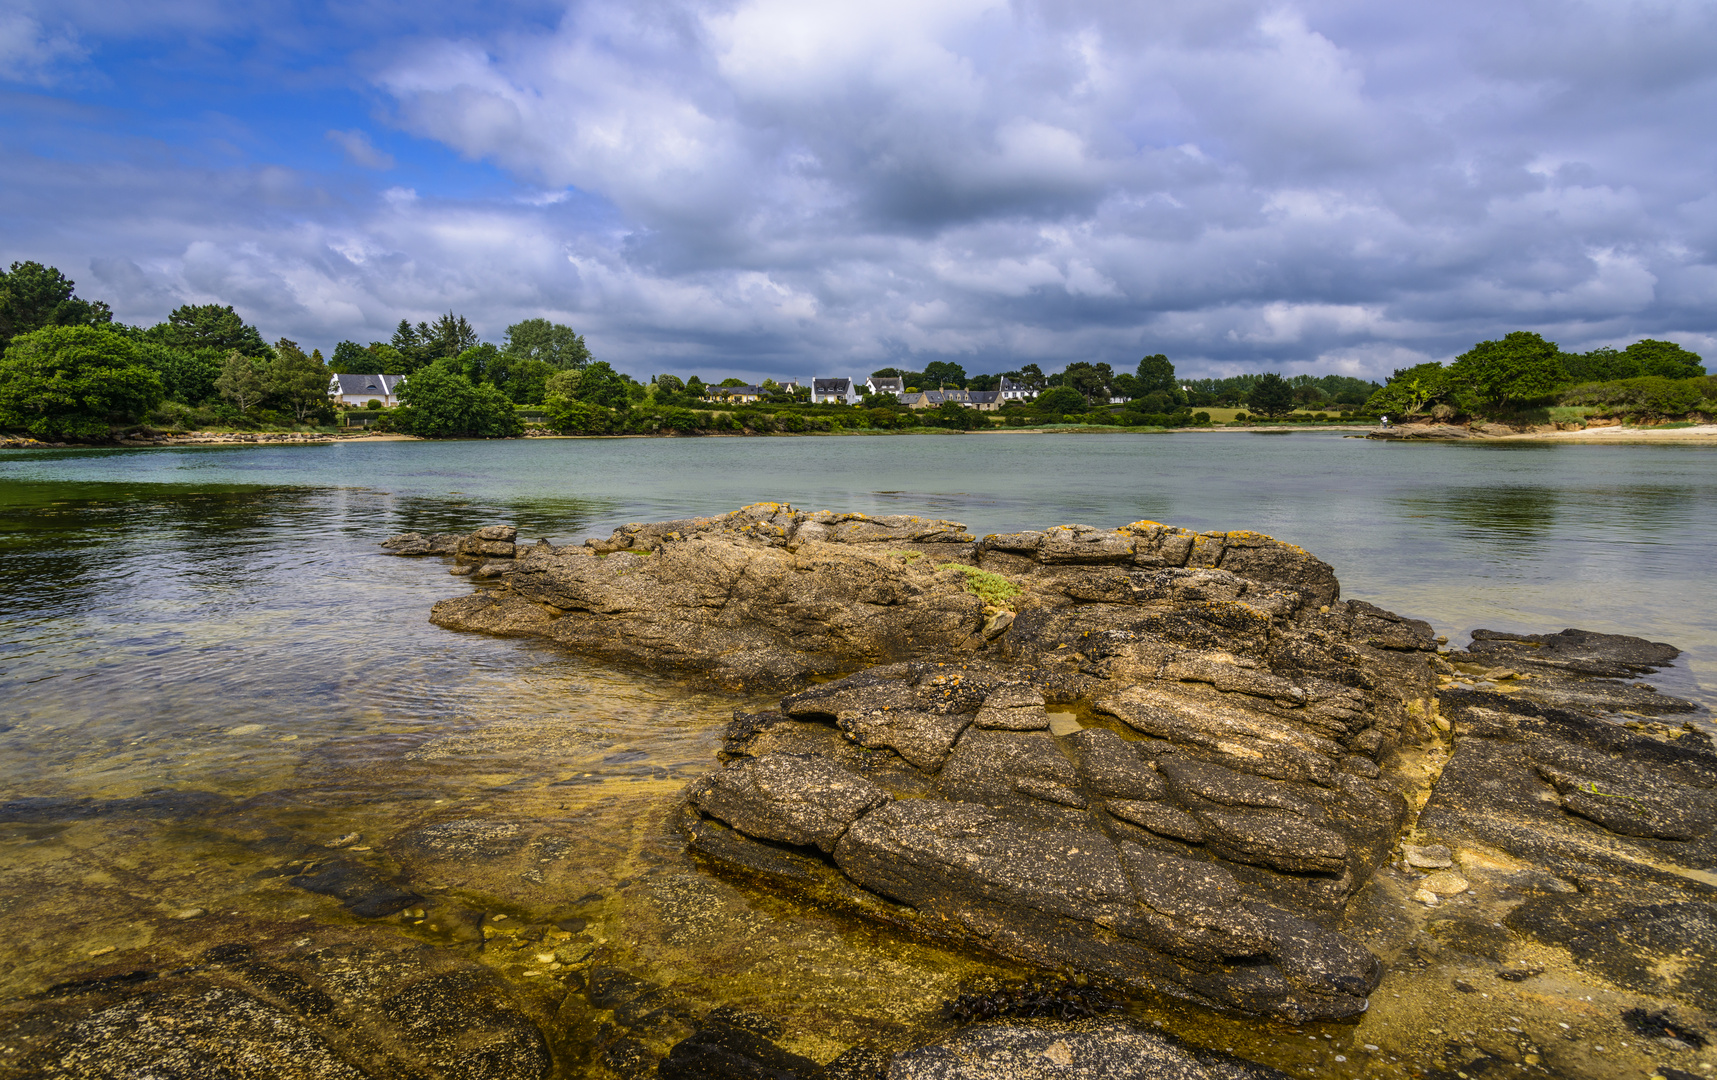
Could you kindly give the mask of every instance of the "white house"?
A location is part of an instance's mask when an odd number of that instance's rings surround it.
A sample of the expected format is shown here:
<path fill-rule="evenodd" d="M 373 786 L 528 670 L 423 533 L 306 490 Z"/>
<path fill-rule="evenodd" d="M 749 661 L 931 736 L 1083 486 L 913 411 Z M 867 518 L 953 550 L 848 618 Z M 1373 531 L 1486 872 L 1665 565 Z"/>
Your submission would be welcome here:
<path fill-rule="evenodd" d="M 821 378 L 813 377 L 811 381 L 811 403 L 816 404 L 833 404 L 852 405 L 858 403 L 860 396 L 852 379 L 844 377 L 830 378 Z"/>
<path fill-rule="evenodd" d="M 366 407 L 371 400 L 380 401 L 384 407 L 392 407 L 398 404 L 397 390 L 405 381 L 405 376 L 373 374 L 336 374 L 331 377 L 329 395 L 334 401 L 357 407 Z"/>
<path fill-rule="evenodd" d="M 867 394 L 881 394 L 885 393 L 898 395 L 905 392 L 904 383 L 902 377 L 881 377 L 871 376 L 865 384 Z"/>
<path fill-rule="evenodd" d="M 1033 400 L 1038 395 L 1038 391 L 1027 384 L 1014 381 L 1002 375 L 999 386 L 1000 400 L 1004 402 L 1009 401 L 1026 401 Z"/>

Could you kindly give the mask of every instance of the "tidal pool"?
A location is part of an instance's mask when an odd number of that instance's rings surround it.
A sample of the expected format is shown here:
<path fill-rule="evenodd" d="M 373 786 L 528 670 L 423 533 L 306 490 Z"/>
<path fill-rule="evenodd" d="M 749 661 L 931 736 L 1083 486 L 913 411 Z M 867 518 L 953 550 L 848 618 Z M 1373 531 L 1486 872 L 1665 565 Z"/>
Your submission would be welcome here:
<path fill-rule="evenodd" d="M 1458 641 L 1475 628 L 1545 631 L 1574 626 L 1670 641 L 1687 651 L 1658 685 L 1708 705 L 1717 700 L 1717 577 L 1705 568 L 1717 518 L 1717 459 L 1704 447 L 1387 446 L 1313 432 L 1272 439 L 1220 433 L 1166 436 L 981 436 L 557 441 L 3 453 L 0 468 L 0 891 L 10 942 L 0 966 L 0 1077 L 80 1017 L 56 987 L 109 972 L 185 966 L 220 942 L 250 941 L 281 956 L 380 939 L 455 954 L 497 972 L 548 1017 L 558 1075 L 603 1075 L 600 1026 L 563 1015 L 564 980 L 600 961 L 708 1008 L 727 1004 L 776 1019 L 789 1048 L 822 1062 L 861 1039 L 895 1045 L 949 1029 L 941 1004 L 967 986 L 1027 974 L 1008 963 L 940 943 L 902 938 L 712 874 L 688 859 L 668 819 L 685 782 L 713 767 L 721 729 L 733 710 L 768 704 L 584 662 L 529 643 L 453 634 L 427 624 L 430 604 L 473 588 L 435 559 L 391 559 L 375 546 L 393 532 L 464 530 L 499 521 L 563 544 L 629 522 L 724 511 L 752 501 L 956 518 L 980 533 L 1072 522 L 1109 526 L 1145 517 L 1191 528 L 1253 528 L 1302 545 L 1334 565 L 1347 595 L 1426 620 Z M 1566 1069 L 1595 1075 L 1653 1064 L 1636 1038 L 1609 1033 L 1622 998 L 1600 984 L 1494 984 L 1450 996 L 1466 953 L 1400 955 L 1362 1022 L 1295 1029 L 1143 999 L 1127 1005 L 1140 1020 L 1303 1076 L 1392 1076 L 1496 1057 L 1496 1069 L 1540 1068 L 1571 1015 L 1594 1036 L 1557 1048 Z M 377 920 L 292 883 L 334 866 L 412 891 L 422 899 Z"/>

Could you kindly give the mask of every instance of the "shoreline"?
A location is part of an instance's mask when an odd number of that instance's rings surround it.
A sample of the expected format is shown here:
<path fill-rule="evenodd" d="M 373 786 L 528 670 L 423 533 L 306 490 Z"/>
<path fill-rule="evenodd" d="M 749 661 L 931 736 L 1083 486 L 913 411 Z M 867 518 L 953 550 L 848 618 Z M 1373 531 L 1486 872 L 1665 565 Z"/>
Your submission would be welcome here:
<path fill-rule="evenodd" d="M 1377 441 L 1400 442 L 1476 443 L 1484 444 L 1534 442 L 1608 445 L 1647 445 L 1662 444 L 1717 445 L 1717 424 L 1669 428 L 1636 427 L 1613 425 L 1567 430 L 1544 430 L 1495 434 L 1457 425 L 1416 424 L 1398 426 L 1390 429 L 1372 428 L 1365 438 Z"/>
<path fill-rule="evenodd" d="M 0 440 L 0 449 L 21 450 L 62 449 L 159 449 L 198 446 L 323 445 L 354 442 L 409 442 L 644 439 L 962 436 L 966 435 L 1176 435 L 1234 433 L 1282 435 L 1316 432 L 1345 432 L 1347 437 L 1390 442 L 1491 443 L 1539 442 L 1607 445 L 1651 445 L 1660 444 L 1717 445 L 1717 424 L 1672 428 L 1608 426 L 1569 430 L 1515 432 L 1494 434 L 1457 425 L 1409 425 L 1384 428 L 1361 424 L 1261 425 L 1159 428 L 1084 427 L 1080 426 L 1003 428 L 969 431 L 948 429 L 894 430 L 854 429 L 837 432 L 804 432 L 586 435 L 578 434 L 529 434 L 512 439 L 431 439 L 399 433 L 335 434 L 298 432 L 216 433 L 142 440 L 124 439 L 109 443 L 54 443 L 25 438 Z"/>

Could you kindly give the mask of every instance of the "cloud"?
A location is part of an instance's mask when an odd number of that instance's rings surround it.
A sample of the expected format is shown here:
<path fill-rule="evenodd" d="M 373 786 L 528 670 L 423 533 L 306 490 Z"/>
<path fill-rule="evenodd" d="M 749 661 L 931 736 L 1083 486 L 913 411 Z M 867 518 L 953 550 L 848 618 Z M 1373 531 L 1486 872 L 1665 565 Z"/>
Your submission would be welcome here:
<path fill-rule="evenodd" d="M 0 161 L 7 251 L 48 252 L 94 272 L 129 318 L 189 298 L 238 303 L 270 332 L 313 343 L 385 335 L 395 322 L 459 309 L 492 338 L 515 319 L 541 314 L 577 325 L 600 355 L 630 370 L 761 376 L 956 358 L 973 372 L 1090 358 L 1129 368 L 1141 354 L 1166 351 L 1184 373 L 1331 370 L 1375 377 L 1519 328 L 1540 329 L 1570 349 L 1661 336 L 1699 345 L 1717 341 L 1717 141 L 1704 137 L 1717 110 L 1717 10 L 1704 3 L 1646 0 L 1631 5 L 1455 0 L 1432 9 L 1313 0 L 1009 3 L 998 0 L 652 0 L 587 0 L 563 9 L 520 5 L 474 20 L 455 6 L 419 5 L 392 31 L 383 5 L 350 4 L 337 34 L 260 7 L 251 34 L 273 41 L 355 39 L 349 56 L 318 56 L 327 80 L 369 84 L 356 107 L 302 121 L 375 176 L 321 175 L 261 154 L 201 166 L 163 146 Z M 194 27 L 198 0 L 163 7 L 162 25 Z M 91 13 L 62 40 L 92 40 L 100 20 Z M 10 41 L 49 42 L 34 16 Z M 359 123 L 391 125 L 386 154 Z M 224 8 L 222 35 L 241 35 L 242 12 Z"/>
<path fill-rule="evenodd" d="M 51 31 L 43 27 L 39 20 L 22 10 L 0 11 L 0 79 L 28 83 L 50 85 L 56 81 L 63 62 L 83 60 L 87 54 L 73 33 L 63 30 Z"/>
<path fill-rule="evenodd" d="M 326 134 L 327 138 L 342 149 L 350 161 L 364 168 L 382 171 L 392 170 L 396 163 L 392 155 L 378 149 L 372 144 L 368 135 L 360 130 L 354 129 L 349 131 L 329 130 Z"/>

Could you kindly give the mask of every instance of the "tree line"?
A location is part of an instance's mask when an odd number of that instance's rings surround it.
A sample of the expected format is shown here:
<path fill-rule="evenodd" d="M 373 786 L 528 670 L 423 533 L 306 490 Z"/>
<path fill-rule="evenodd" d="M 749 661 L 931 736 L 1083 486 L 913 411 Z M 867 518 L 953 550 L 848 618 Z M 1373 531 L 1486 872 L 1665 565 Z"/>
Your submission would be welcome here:
<path fill-rule="evenodd" d="M 0 276 L 0 426 L 47 439 L 100 439 L 114 426 L 150 417 L 175 427 L 334 423 L 329 387 L 333 373 L 411 375 L 400 394 L 406 406 L 394 423 L 401 431 L 422 427 L 425 434 L 518 434 L 520 426 L 514 405 L 541 403 L 549 378 L 588 366 L 591 357 L 582 337 L 570 328 L 538 317 L 509 326 L 502 346 L 482 343 L 466 319 L 451 312 L 432 323 L 401 321 L 389 342 L 340 342 L 331 361 L 285 337 L 271 344 L 229 305 L 182 305 L 154 326 L 136 327 L 114 322 L 109 304 L 77 297 L 74 283 L 57 269 L 35 262 L 16 262 Z"/>
<path fill-rule="evenodd" d="M 1679 412 L 1692 411 L 1701 399 L 1700 386 L 1669 387 L 1705 378 L 1702 356 L 1671 342 L 1643 338 L 1621 350 L 1605 346 L 1585 353 L 1564 353 L 1557 344 L 1531 331 L 1514 331 L 1500 339 L 1480 342 L 1448 364 L 1430 362 L 1396 370 L 1383 388 L 1370 398 L 1369 409 L 1404 416 L 1427 414 L 1448 418 L 1462 413 L 1503 414 L 1559 400 L 1572 404 L 1605 398 L 1601 387 L 1646 382 L 1652 385 L 1631 387 L 1636 394 L 1654 392 L 1656 383 L 1666 384 L 1660 393 L 1677 402 L 1691 392 L 1693 403 Z M 1656 411 L 1673 413 L 1673 405 Z"/>

